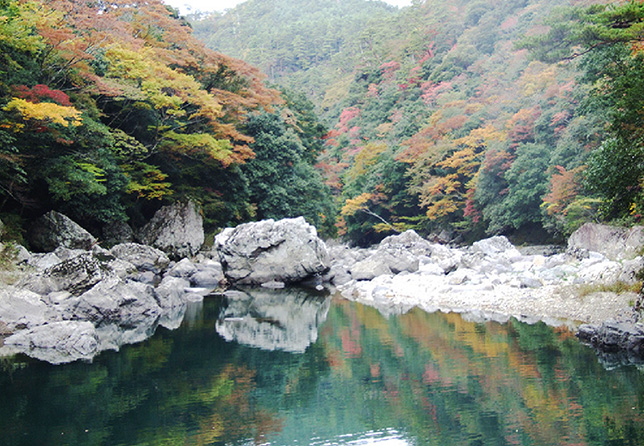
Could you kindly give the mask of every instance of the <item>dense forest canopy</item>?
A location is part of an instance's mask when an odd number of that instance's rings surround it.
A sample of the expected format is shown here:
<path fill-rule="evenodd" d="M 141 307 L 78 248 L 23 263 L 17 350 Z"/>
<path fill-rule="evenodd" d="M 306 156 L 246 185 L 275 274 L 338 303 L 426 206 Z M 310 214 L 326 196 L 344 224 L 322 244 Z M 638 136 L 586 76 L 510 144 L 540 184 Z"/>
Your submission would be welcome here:
<path fill-rule="evenodd" d="M 191 25 L 160 1 L 10 0 L 0 0 L 0 213 L 9 227 L 22 228 L 28 220 L 53 208 L 63 212 L 96 232 L 101 226 L 118 221 L 142 222 L 164 201 L 187 197 L 200 201 L 210 228 L 237 223 L 262 215 L 257 203 L 264 200 L 253 183 L 258 168 L 248 161 L 261 159 L 264 150 L 275 150 L 270 144 L 260 143 L 263 133 L 272 130 L 255 123 L 264 115 L 292 147 L 287 169 L 280 172 L 282 182 L 297 182 L 299 197 L 290 204 L 289 213 L 303 214 L 319 224 L 321 209 L 310 209 L 324 200 L 324 186 L 320 176 L 309 170 L 321 133 L 305 99 L 292 94 L 293 101 L 285 101 L 278 91 L 266 87 L 261 72 L 247 63 L 208 49 L 192 35 Z M 314 195 L 314 204 L 298 207 L 297 200 Z M 313 142 L 304 148 L 302 140 Z"/>
<path fill-rule="evenodd" d="M 160 1 L 0 0 L 0 217 L 16 235 L 33 218 L 51 209 L 60 210 L 96 232 L 117 220 L 140 226 L 162 203 L 188 197 L 200 202 L 209 230 L 249 220 L 303 215 L 327 235 L 340 234 L 359 244 L 370 244 L 391 233 L 413 228 L 426 235 L 443 231 L 468 239 L 493 234 L 533 235 L 540 240 L 565 236 L 588 220 L 638 223 L 644 214 L 644 135 L 642 129 L 644 6 L 640 1 L 603 2 L 590 0 L 495 0 L 417 1 L 401 11 L 377 0 L 250 0 L 227 12 L 183 17 Z"/>
<path fill-rule="evenodd" d="M 299 28 L 316 30 L 315 36 L 324 39 L 326 22 L 344 20 L 334 15 L 337 8 L 356 2 L 321 2 L 316 11 L 307 1 L 286 2 L 254 0 L 222 16 L 192 17 L 196 32 L 211 48 L 226 48 L 235 55 L 267 67 L 289 67 L 273 75 L 276 81 L 312 94 L 330 129 L 319 165 L 339 200 L 340 216 L 337 228 L 358 243 L 372 243 L 390 232 L 413 228 L 427 234 L 444 230 L 472 238 L 492 234 L 534 234 L 540 239 L 567 235 L 587 220 L 609 220 L 629 224 L 641 220 L 642 202 L 641 93 L 642 2 L 634 1 L 619 2 L 534 0 L 511 1 L 495 0 L 420 1 L 398 12 L 385 9 L 361 21 L 360 31 L 341 34 L 342 46 L 334 54 L 314 59 L 294 56 L 285 64 L 278 47 L 270 47 L 276 38 L 298 44 L 297 55 L 318 54 L 319 41 L 298 35 L 292 22 L 274 22 L 271 28 L 265 27 L 260 16 L 247 15 L 251 6 L 268 18 L 294 16 Z M 244 36 L 252 32 L 253 40 L 229 42 L 230 35 Z M 256 58 L 260 48 L 264 59 Z"/>

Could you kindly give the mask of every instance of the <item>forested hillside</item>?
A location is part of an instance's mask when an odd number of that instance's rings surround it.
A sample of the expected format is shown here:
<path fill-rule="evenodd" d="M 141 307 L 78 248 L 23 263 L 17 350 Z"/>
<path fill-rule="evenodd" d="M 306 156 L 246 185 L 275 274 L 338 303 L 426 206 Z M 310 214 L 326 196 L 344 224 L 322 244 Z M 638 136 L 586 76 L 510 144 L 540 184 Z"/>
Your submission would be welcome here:
<path fill-rule="evenodd" d="M 172 9 L 157 0 L 96 2 L 72 0 L 0 0 L 0 218 L 8 229 L 8 237 L 19 238 L 32 219 L 52 209 L 62 211 L 100 236 L 101 227 L 122 220 L 138 226 L 165 202 L 189 197 L 200 203 L 210 229 L 258 218 L 303 215 L 321 227 L 333 225 L 331 200 L 319 174 L 312 167 L 321 148 L 321 137 L 325 132 L 306 99 L 294 94 L 286 96 L 265 86 L 263 73 L 248 64 L 209 49 L 192 36 L 191 26 Z"/>
<path fill-rule="evenodd" d="M 319 166 L 339 199 L 341 213 L 337 227 L 358 243 L 371 243 L 391 232 L 413 227 L 425 234 L 448 229 L 452 234 L 473 237 L 502 233 L 544 238 L 565 236 L 586 221 L 603 220 L 633 223 L 641 220 L 643 168 L 640 137 L 641 122 L 642 2 L 621 2 L 609 7 L 598 1 L 520 0 L 424 0 L 396 13 L 376 16 L 357 32 L 343 33 L 344 44 L 331 59 L 322 51 L 317 59 L 313 42 L 299 51 L 318 65 L 287 63 L 293 75 L 283 68 L 276 80 L 310 93 L 331 128 Z M 254 33 L 254 39 L 235 39 L 235 54 L 252 58 L 276 35 L 290 43 L 308 36 L 288 21 L 272 21 L 269 28 L 262 18 L 301 16 L 311 8 L 308 1 L 252 0 L 224 15 L 193 22 L 199 36 L 214 48 L 225 48 L 233 30 L 236 37 Z M 336 2 L 319 2 L 319 23 L 333 20 Z M 282 54 L 266 50 L 262 67 L 284 67 Z M 613 29 L 627 34 L 621 37 L 607 36 Z M 351 76 L 339 75 L 337 61 L 342 61 L 342 72 Z M 363 1 L 361 11 L 375 3 Z M 320 82 L 328 82 L 320 96 Z"/>
<path fill-rule="evenodd" d="M 268 75 L 270 81 L 301 91 L 319 104 L 324 98 L 328 87 L 351 82 L 357 61 L 365 54 L 371 52 L 375 43 L 372 38 L 377 35 L 381 39 L 392 38 L 396 34 L 384 33 L 382 25 L 393 25 L 397 9 L 380 1 L 350 0 L 249 0 L 224 14 L 218 13 L 190 16 L 196 37 L 218 51 L 244 60 L 257 67 Z"/>
<path fill-rule="evenodd" d="M 538 241 L 565 236 L 586 221 L 600 220 L 632 225 L 643 216 L 644 140 L 641 129 L 644 92 L 644 6 L 639 0 L 609 4 L 592 0 L 491 0 L 419 1 L 401 11 L 378 1 L 251 0 L 222 15 L 179 17 L 176 11 L 155 0 L 140 2 L 117 0 L 109 3 L 72 0 L 0 0 L 0 219 L 9 227 L 8 237 L 19 238 L 32 219 L 51 209 L 62 211 L 100 236 L 100 228 L 122 220 L 139 227 L 164 203 L 188 197 L 200 202 L 209 230 L 254 219 L 304 216 L 327 235 L 344 235 L 364 245 L 411 227 L 426 235 L 443 231 L 468 239 L 501 233 Z"/>

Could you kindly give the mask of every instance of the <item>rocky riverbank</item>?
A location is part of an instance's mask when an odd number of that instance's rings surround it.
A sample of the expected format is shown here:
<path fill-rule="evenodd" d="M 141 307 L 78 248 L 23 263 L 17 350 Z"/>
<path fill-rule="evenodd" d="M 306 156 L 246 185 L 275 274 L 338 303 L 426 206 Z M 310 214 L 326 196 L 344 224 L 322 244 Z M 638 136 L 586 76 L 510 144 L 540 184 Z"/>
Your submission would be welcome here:
<path fill-rule="evenodd" d="M 512 317 L 527 323 L 542 321 L 553 326 L 565 325 L 577 331 L 581 340 L 594 346 L 608 362 L 641 362 L 644 355 L 644 326 L 640 322 L 641 314 L 633 308 L 640 300 L 638 274 L 644 266 L 641 249 L 644 244 L 642 228 L 624 229 L 588 224 L 572 235 L 566 247 L 530 247 L 519 250 L 504 237 L 495 237 L 477 242 L 469 247 L 451 247 L 430 243 L 411 231 L 385 239 L 379 246 L 365 250 L 350 250 L 342 246 L 331 247 L 332 266 L 329 274 L 345 298 L 378 308 L 385 315 L 403 313 L 416 306 L 428 312 L 457 312 L 470 319 L 479 321 L 490 320 L 505 322 Z"/>
<path fill-rule="evenodd" d="M 380 246 L 368 252 L 366 259 L 358 261 L 347 270 L 356 273 L 359 279 L 340 284 L 339 289 L 344 297 L 380 308 L 383 313 L 400 313 L 415 305 L 429 312 L 436 311 L 465 313 L 477 318 L 507 320 L 510 316 L 527 321 L 544 321 L 554 325 L 564 324 L 575 327 L 582 323 L 598 324 L 609 319 L 631 320 L 635 317 L 632 307 L 637 297 L 637 293 L 627 291 L 619 293 L 606 290 L 631 287 L 637 282 L 636 275 L 642 266 L 642 257 L 611 259 L 600 253 L 577 248 L 570 248 L 563 252 L 553 253 L 554 248 L 548 247 L 537 253 L 534 246 L 524 254 L 503 237 L 495 237 L 477 242 L 471 247 L 453 248 L 429 243 L 412 232 L 384 240 Z M 380 271 L 396 266 L 397 274 L 380 274 L 361 281 L 367 270 Z"/>
<path fill-rule="evenodd" d="M 203 230 L 196 206 L 183 204 L 162 211 L 143 232 L 150 246 L 123 240 L 109 249 L 103 249 L 94 237 L 60 214 L 46 215 L 44 229 L 36 230 L 35 242 L 49 252 L 33 253 L 17 246 L 12 282 L 0 288 L 0 355 L 21 353 L 57 364 L 92 357 L 102 351 L 145 339 L 159 326 L 177 328 L 189 303 L 236 286 L 256 286 L 264 289 L 285 287 L 293 283 L 338 290 L 343 297 L 378 308 L 384 315 L 401 314 L 416 306 L 426 311 L 458 312 L 471 319 L 506 321 L 512 316 L 529 323 L 539 321 L 581 329 L 582 338 L 598 347 L 607 346 L 640 355 L 644 341 L 644 328 L 638 323 L 639 315 L 632 308 L 639 294 L 623 290 L 637 283 L 636 276 L 644 264 L 638 250 L 644 245 L 641 229 L 623 230 L 588 224 L 571 237 L 568 247 L 533 247 L 519 250 L 503 236 L 482 240 L 469 247 L 453 247 L 429 242 L 411 231 L 385 239 L 377 247 L 357 249 L 333 242 L 325 244 L 303 218 L 249 223 L 219 233 L 212 249 L 198 251 L 203 243 Z M 240 331 L 230 318 L 220 325 L 228 334 Z M 620 342 L 616 344 L 615 325 L 619 323 Z M 226 298 L 240 300 L 233 290 Z"/>

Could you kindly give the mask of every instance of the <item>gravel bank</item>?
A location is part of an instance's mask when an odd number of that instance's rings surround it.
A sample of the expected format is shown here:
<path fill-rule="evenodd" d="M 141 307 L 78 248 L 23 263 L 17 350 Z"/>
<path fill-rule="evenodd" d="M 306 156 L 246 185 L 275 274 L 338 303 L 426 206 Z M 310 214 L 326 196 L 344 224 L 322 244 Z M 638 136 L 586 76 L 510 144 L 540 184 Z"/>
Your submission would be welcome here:
<path fill-rule="evenodd" d="M 531 323 L 541 321 L 551 325 L 564 325 L 574 328 L 584 323 L 599 324 L 608 320 L 630 320 L 633 316 L 632 304 L 638 296 L 634 293 L 619 294 L 608 292 L 597 292 L 582 296 L 578 285 L 549 285 L 534 289 L 522 289 L 507 285 L 447 285 L 441 280 L 427 276 L 412 274 L 394 276 L 382 276 L 368 282 L 355 282 L 341 288 L 342 297 L 376 307 L 384 314 L 393 314 L 405 312 L 414 307 L 418 307 L 428 312 L 440 311 L 461 313 L 470 318 L 505 321 L 512 317 Z"/>

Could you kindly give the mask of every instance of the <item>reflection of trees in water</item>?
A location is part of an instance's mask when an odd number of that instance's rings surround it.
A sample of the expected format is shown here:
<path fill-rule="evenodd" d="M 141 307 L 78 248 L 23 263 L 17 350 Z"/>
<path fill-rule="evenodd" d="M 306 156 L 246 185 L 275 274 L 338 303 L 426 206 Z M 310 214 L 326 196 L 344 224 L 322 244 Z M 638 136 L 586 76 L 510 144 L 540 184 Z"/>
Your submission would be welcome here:
<path fill-rule="evenodd" d="M 217 332 L 226 340 L 271 351 L 278 350 L 289 352 L 302 353 L 317 340 L 319 327 L 326 319 L 330 304 L 330 298 L 312 296 L 309 291 L 296 289 L 285 291 L 255 289 L 226 293 L 226 301 L 216 325 Z"/>
<path fill-rule="evenodd" d="M 243 299 L 231 306 L 230 299 L 208 299 L 201 308 L 190 308 L 187 322 L 174 332 L 160 329 L 154 337 L 143 343 L 100 355 L 93 363 L 77 363 L 56 367 L 31 361 L 5 362 L 0 370 L 0 429 L 3 445 L 62 444 L 262 444 L 307 444 L 313 434 L 326 439 L 367 432 L 384 432 L 391 428 L 415 444 L 630 444 L 644 444 L 642 393 L 644 376 L 633 367 L 606 372 L 589 349 L 580 346 L 570 333 L 539 325 L 480 323 L 467 322 L 457 315 L 429 314 L 415 310 L 398 317 L 384 318 L 374 309 L 344 301 L 330 305 L 327 298 L 268 291 L 265 302 L 254 306 Z M 291 309 L 290 318 L 301 318 L 300 326 L 319 328 L 319 339 L 299 355 L 282 350 L 270 351 L 225 341 L 215 332 L 222 319 L 243 302 L 245 314 L 264 324 L 280 315 L 258 311 L 268 301 Z M 271 325 L 280 329 L 292 327 L 288 318 Z M 310 339 L 308 328 L 302 332 Z"/>
<path fill-rule="evenodd" d="M 632 428 L 644 410 L 634 413 L 631 406 L 643 403 L 633 394 L 644 389 L 644 377 L 634 368 L 609 373 L 601 367 L 591 350 L 581 346 L 570 331 L 553 329 L 542 324 L 528 325 L 512 321 L 508 324 L 467 322 L 457 314 L 428 314 L 417 309 L 397 318 L 385 319 L 376 310 L 343 302 L 331 308 L 329 320 L 343 320 L 336 330 L 321 330 L 321 340 L 334 375 L 343 380 L 350 376 L 352 381 L 364 383 L 353 394 L 344 387 L 343 394 L 348 406 L 357 407 L 368 396 L 370 411 L 388 419 L 390 423 L 425 444 L 601 444 L 620 437 L 624 444 L 640 444 L 644 439 L 644 427 Z M 617 426 L 610 429 L 605 413 L 610 413 Z"/>

